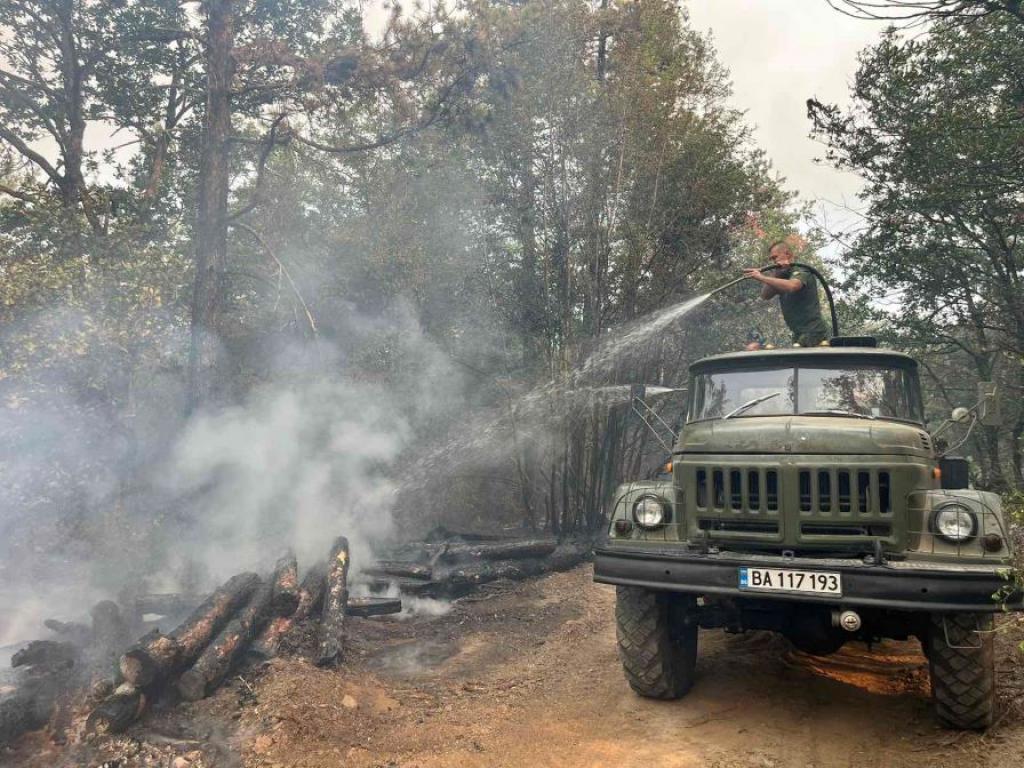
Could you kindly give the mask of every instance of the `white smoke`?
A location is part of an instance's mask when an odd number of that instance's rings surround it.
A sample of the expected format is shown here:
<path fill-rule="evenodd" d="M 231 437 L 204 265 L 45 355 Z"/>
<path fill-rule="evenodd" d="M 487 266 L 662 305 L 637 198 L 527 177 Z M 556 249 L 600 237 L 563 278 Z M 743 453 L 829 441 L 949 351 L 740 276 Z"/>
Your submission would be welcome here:
<path fill-rule="evenodd" d="M 198 417 L 189 424 L 173 452 L 163 486 L 192 500 L 194 521 L 183 547 L 218 579 L 244 569 L 263 570 L 284 547 L 292 547 L 306 566 L 325 557 L 334 537 L 346 534 L 356 557 L 367 549 L 370 542 L 390 534 L 391 508 L 395 490 L 393 467 L 410 436 L 409 421 L 385 391 L 367 384 L 319 379 L 286 390 L 275 386 L 256 391 L 242 406 Z"/>

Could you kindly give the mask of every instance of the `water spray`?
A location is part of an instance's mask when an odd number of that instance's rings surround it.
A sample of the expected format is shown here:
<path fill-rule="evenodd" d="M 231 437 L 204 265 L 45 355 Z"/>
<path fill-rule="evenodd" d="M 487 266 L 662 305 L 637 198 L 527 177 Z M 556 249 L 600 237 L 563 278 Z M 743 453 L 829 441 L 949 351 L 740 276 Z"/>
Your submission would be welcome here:
<path fill-rule="evenodd" d="M 833 295 L 829 285 L 822 274 L 814 267 L 805 263 L 793 262 L 790 266 L 802 267 L 810 272 L 815 276 L 822 286 L 828 301 L 832 328 L 832 337 L 839 337 L 839 325 Z M 707 294 L 709 298 L 747 279 L 752 279 L 744 275 L 734 279 L 714 289 Z M 769 264 L 757 269 L 762 272 L 778 270 L 785 268 L 775 264 Z"/>

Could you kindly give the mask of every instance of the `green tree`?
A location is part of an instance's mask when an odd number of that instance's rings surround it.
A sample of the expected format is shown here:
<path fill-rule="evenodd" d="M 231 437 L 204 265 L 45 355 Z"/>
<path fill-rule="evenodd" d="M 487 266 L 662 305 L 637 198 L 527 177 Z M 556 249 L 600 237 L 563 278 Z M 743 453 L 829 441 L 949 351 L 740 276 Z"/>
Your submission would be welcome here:
<path fill-rule="evenodd" d="M 899 308 L 894 316 L 904 340 L 934 354 L 954 355 L 962 364 L 956 368 L 963 400 L 972 400 L 973 381 L 996 379 L 1003 384 L 1008 428 L 981 430 L 978 447 L 984 459 L 985 482 L 996 487 L 1021 483 L 1020 437 L 1024 431 L 1024 415 L 1020 409 L 1021 363 L 1024 358 L 1024 256 L 1020 244 L 1024 223 L 1020 213 L 1024 194 L 1024 41 L 1019 21 L 1010 14 L 991 14 L 968 25 L 953 22 L 937 22 L 926 36 L 902 37 L 895 30 L 887 33 L 881 43 L 865 52 L 852 90 L 853 104 L 847 112 L 811 100 L 809 110 L 816 134 L 828 144 L 828 158 L 838 166 L 856 171 L 866 180 L 867 222 L 850 258 L 858 266 L 850 282 L 874 297 L 898 292 Z"/>

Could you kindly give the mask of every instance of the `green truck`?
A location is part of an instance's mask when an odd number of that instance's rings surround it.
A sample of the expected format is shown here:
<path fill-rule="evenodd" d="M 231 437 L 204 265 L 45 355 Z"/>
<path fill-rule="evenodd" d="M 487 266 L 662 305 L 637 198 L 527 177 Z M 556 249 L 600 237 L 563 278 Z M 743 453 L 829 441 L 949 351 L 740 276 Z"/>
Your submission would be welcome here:
<path fill-rule="evenodd" d="M 907 355 L 875 347 L 871 339 L 861 339 L 850 345 L 743 352 L 709 357 L 691 365 L 686 421 L 673 447 L 670 477 L 624 484 L 616 491 L 607 538 L 595 550 L 595 580 L 617 586 L 616 620 L 619 653 L 629 685 L 641 696 L 671 700 L 685 695 L 694 683 L 699 629 L 766 630 L 782 633 L 799 649 L 818 656 L 833 653 L 847 641 L 919 638 L 930 665 L 934 706 L 940 722 L 954 728 L 982 729 L 992 724 L 995 691 L 993 617 L 1000 611 L 1023 608 L 1014 572 L 1010 530 L 997 495 L 968 488 L 966 461 L 944 457 L 932 434 L 926 430 L 916 361 Z M 990 403 L 984 400 L 970 412 L 962 410 L 955 417 L 991 421 Z"/>

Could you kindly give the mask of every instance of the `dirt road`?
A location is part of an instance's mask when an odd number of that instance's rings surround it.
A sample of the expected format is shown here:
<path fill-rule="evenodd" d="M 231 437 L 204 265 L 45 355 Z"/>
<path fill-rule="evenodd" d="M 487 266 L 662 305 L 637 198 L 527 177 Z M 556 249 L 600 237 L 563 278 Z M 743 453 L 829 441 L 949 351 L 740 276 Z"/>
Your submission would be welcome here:
<path fill-rule="evenodd" d="M 700 682 L 684 701 L 666 703 L 643 700 L 631 693 L 621 674 L 614 646 L 613 589 L 591 583 L 589 566 L 458 604 L 448 615 L 397 622 L 362 622 L 354 640 L 353 669 L 330 676 L 298 662 L 281 662 L 254 685 L 255 707 L 245 710 L 234 746 L 242 750 L 246 766 L 465 767 L 521 766 L 647 768 L 693 766 L 779 768 L 783 766 L 1024 766 L 1024 720 L 1016 703 L 1005 703 L 1003 722 L 986 736 L 948 732 L 934 725 L 927 700 L 927 674 L 916 643 L 888 644 L 871 652 L 853 645 L 828 660 L 805 657 L 770 635 L 731 637 L 719 632 L 701 633 Z M 1000 668 L 1020 666 L 1009 643 L 999 657 Z"/>
<path fill-rule="evenodd" d="M 262 669 L 247 671 L 207 701 L 159 708 L 125 737 L 75 752 L 36 736 L 10 755 L 12 765 L 37 768 L 58 766 L 308 768 L 666 768 L 670 767 L 763 768 L 846 766 L 869 768 L 1024 766 L 1024 663 L 1014 642 L 1001 638 L 997 657 L 1004 693 L 999 724 L 985 736 L 944 731 L 934 724 L 928 702 L 926 665 L 915 643 L 887 644 L 871 652 L 854 645 L 825 660 L 804 656 L 771 635 L 728 636 L 720 632 L 702 632 L 698 683 L 688 698 L 674 703 L 638 699 L 625 684 L 615 652 L 613 615 L 614 589 L 592 584 L 590 566 L 525 583 L 501 586 L 450 606 L 422 604 L 413 618 L 353 621 L 348 657 L 339 672 L 319 670 L 297 657 L 277 660 Z M 448 607 L 447 613 L 431 616 L 431 609 Z"/>

